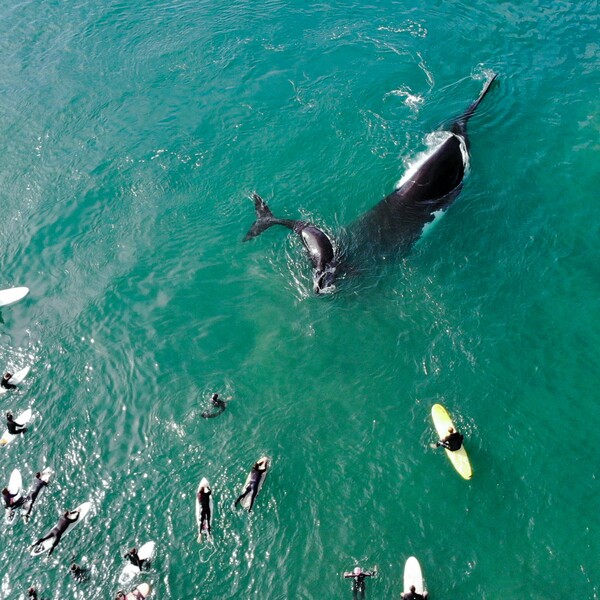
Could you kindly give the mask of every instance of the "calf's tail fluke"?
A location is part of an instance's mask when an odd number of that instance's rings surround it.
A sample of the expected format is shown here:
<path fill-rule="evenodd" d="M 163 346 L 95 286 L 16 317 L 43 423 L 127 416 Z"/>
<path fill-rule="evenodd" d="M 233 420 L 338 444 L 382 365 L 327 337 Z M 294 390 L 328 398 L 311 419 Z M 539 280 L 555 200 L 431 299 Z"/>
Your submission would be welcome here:
<path fill-rule="evenodd" d="M 456 121 L 452 129 L 453 133 L 464 133 L 468 121 L 475 111 L 491 87 L 492 83 L 496 80 L 497 74 L 494 73 L 486 82 L 479 96 L 468 108 Z"/>
<path fill-rule="evenodd" d="M 271 211 L 263 199 L 253 191 L 252 195 L 257 215 L 257 219 L 245 236 L 243 242 L 255 238 L 271 226 L 277 223 Z"/>

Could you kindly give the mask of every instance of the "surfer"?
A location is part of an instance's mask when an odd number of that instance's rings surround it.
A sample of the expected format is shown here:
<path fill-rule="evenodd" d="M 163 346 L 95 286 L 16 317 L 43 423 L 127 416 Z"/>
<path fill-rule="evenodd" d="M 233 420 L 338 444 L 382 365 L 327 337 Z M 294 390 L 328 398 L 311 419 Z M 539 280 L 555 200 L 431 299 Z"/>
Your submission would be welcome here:
<path fill-rule="evenodd" d="M 261 481 L 266 472 L 268 463 L 266 458 L 259 461 L 253 465 L 250 475 L 250 480 L 244 491 L 236 500 L 234 505 L 237 506 L 248 494 L 252 494 L 249 508 L 247 512 L 251 512 L 259 487 Z"/>
<path fill-rule="evenodd" d="M 141 570 L 144 563 L 148 560 L 140 558 L 136 547 L 132 547 L 125 555 L 124 557 L 128 559 L 133 565 L 137 567 Z"/>
<path fill-rule="evenodd" d="M 70 571 L 71 575 L 75 581 L 79 583 L 87 581 L 89 578 L 89 569 L 85 567 L 80 566 L 74 562 L 70 565 Z"/>
<path fill-rule="evenodd" d="M 450 451 L 456 451 L 461 448 L 464 436 L 456 431 L 455 431 L 453 427 L 448 427 L 448 435 L 443 438 L 436 443 L 436 447 L 443 447 Z"/>
<path fill-rule="evenodd" d="M 41 472 L 36 472 L 33 484 L 27 496 L 27 500 L 29 501 L 29 507 L 27 512 L 24 518 L 27 523 L 27 519 L 28 520 L 33 507 L 33 505 L 39 494 L 44 487 L 48 485 L 48 482 L 44 481 L 41 477 Z"/>
<path fill-rule="evenodd" d="M 6 509 L 10 509 L 13 510 L 23 504 L 26 499 L 22 497 L 16 500 L 15 501 L 15 497 L 19 495 L 19 490 L 13 494 L 11 494 L 7 487 L 1 490 Z"/>
<path fill-rule="evenodd" d="M 37 540 L 32 546 L 32 548 L 38 546 L 50 538 L 54 538 L 48 554 L 51 555 L 54 549 L 58 544 L 63 534 L 66 532 L 70 525 L 78 520 L 80 515 L 79 510 L 75 510 L 73 511 L 66 511 L 60 518 L 56 526 L 45 536 Z"/>
<path fill-rule="evenodd" d="M 410 591 L 402 595 L 402 600 L 427 600 L 428 596 L 427 591 L 423 594 L 416 593 L 416 589 L 414 585 L 410 585 Z"/>
<path fill-rule="evenodd" d="M 206 419 L 210 418 L 214 418 L 221 414 L 226 408 L 226 403 L 222 399 L 218 398 L 218 393 L 213 393 L 211 399 L 212 405 L 219 409 L 213 413 L 209 413 L 208 411 L 204 411 L 201 416 Z"/>
<path fill-rule="evenodd" d="M 15 389 L 17 386 L 8 382 L 12 378 L 13 374 L 9 372 L 8 372 L 3 375 L 3 376 L 0 382 L 0 386 L 8 390 L 13 389 Z"/>
<path fill-rule="evenodd" d="M 24 433 L 27 431 L 27 428 L 22 425 L 15 422 L 13 416 L 11 412 L 6 413 L 7 426 L 8 432 L 13 435 Z"/>
<path fill-rule="evenodd" d="M 206 530 L 210 536 L 211 532 L 211 517 L 210 500 L 212 492 L 209 486 L 204 486 L 198 491 L 197 498 L 201 507 L 200 526 L 200 531 Z"/>
<path fill-rule="evenodd" d="M 371 571 L 364 571 L 359 567 L 355 567 L 352 572 L 344 572 L 344 578 L 349 578 L 353 579 L 352 586 L 353 598 L 364 598 L 365 586 L 365 577 L 372 577 L 376 575 L 376 568 Z"/>

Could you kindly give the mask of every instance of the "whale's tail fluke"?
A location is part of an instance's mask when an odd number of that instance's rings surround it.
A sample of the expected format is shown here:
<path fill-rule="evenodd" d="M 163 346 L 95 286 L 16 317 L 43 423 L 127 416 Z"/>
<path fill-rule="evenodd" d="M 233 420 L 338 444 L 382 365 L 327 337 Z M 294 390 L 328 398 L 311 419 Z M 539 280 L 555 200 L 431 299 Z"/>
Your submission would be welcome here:
<path fill-rule="evenodd" d="M 242 241 L 246 241 L 254 238 L 273 225 L 278 223 L 271 211 L 263 199 L 253 191 L 252 195 L 257 215 L 257 219 L 253 224 Z"/>
<path fill-rule="evenodd" d="M 479 96 L 468 108 L 454 123 L 452 127 L 452 132 L 464 136 L 466 133 L 467 122 L 474 113 L 481 102 L 489 90 L 492 84 L 497 77 L 497 74 L 493 74 L 486 82 Z"/>

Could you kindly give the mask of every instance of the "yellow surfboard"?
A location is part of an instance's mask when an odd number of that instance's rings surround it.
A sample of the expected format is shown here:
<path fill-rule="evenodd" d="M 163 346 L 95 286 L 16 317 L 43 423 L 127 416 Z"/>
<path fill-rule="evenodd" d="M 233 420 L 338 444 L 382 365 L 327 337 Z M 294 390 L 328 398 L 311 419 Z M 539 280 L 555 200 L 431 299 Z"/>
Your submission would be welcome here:
<path fill-rule="evenodd" d="M 459 450 L 455 451 L 444 450 L 457 472 L 465 479 L 471 479 L 472 475 L 472 470 L 468 456 L 463 444 Z M 449 414 L 443 406 L 439 404 L 435 404 L 431 411 L 432 417 L 439 439 L 442 439 L 448 435 L 448 428 L 451 427 L 456 431 L 456 429 Z"/>

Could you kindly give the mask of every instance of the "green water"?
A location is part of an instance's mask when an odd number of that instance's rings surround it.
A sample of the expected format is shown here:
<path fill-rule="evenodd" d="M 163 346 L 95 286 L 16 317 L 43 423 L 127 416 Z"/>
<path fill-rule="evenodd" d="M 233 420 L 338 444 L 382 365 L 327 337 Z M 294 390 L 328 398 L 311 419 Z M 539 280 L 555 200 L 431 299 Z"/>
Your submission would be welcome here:
<path fill-rule="evenodd" d="M 312 4 L 296 2 L 103 1 L 7 0 L 0 9 L 0 129 L 4 150 L 0 164 L 2 288 L 25 284 L 32 290 L 26 300 L 1 310 L 0 368 L 33 367 L 20 392 L 1 397 L 1 410 L 35 409 L 31 431 L 0 452 L 0 481 L 19 467 L 27 487 L 35 470 L 51 465 L 57 476 L 38 501 L 31 521 L 1 526 L 0 598 L 21 598 L 33 583 L 45 598 L 114 598 L 127 547 L 154 539 L 158 554 L 144 579 L 154 586 L 153 598 L 185 600 L 211 598 L 352 598 L 343 570 L 378 565 L 380 577 L 367 581 L 367 598 L 399 598 L 405 559 L 415 554 L 422 565 L 431 599 L 598 598 L 600 587 L 597 367 L 600 356 L 598 214 L 598 2 L 401 2 Z M 334 235 L 393 189 L 410 160 L 426 148 L 426 135 L 467 108 L 492 70 L 500 77 L 470 123 L 471 171 L 461 194 L 437 227 L 403 260 L 381 262 L 360 276 L 345 278 L 331 297 L 312 296 L 310 267 L 298 239 L 275 227 L 250 243 L 240 242 L 255 217 L 247 194 L 256 189 L 278 216 L 310 219 Z M 435 438 L 429 414 L 434 402 L 444 403 L 464 433 L 475 474 L 470 482 L 462 481 L 442 454 L 429 448 Z M 60 512 L 91 498 L 95 505 L 87 521 L 63 539 L 51 558 L 31 558 L 26 547 L 54 525 Z M 215 490 L 214 547 L 197 545 L 193 497 L 200 477 L 207 476 Z M 251 515 L 232 508 L 252 463 L 265 453 L 273 459 L 272 469 Z M 226 413 L 209 421 L 200 417 L 213 390 L 231 399 Z M 72 557 L 92 568 L 90 583 L 76 585 L 67 571 Z"/>

